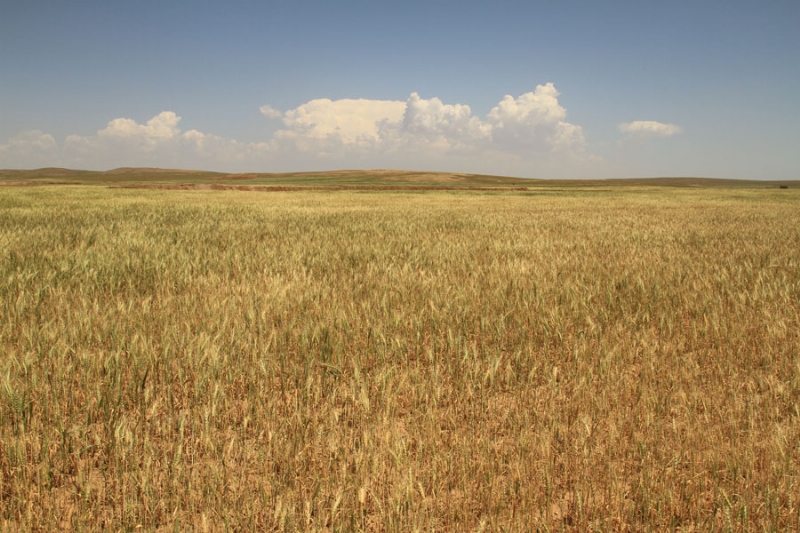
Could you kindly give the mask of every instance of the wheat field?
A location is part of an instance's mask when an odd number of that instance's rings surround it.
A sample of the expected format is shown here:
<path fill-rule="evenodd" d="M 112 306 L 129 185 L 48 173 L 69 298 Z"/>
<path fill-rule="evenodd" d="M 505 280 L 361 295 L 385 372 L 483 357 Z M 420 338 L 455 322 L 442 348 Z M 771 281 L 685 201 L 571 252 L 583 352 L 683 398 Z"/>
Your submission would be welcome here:
<path fill-rule="evenodd" d="M 372 192 L 368 191 L 280 192 L 117 190 L 93 186 L 4 187 L 0 201 L 0 531 L 799 531 L 800 513 L 800 194 L 789 191 L 637 187 L 582 190 Z"/>

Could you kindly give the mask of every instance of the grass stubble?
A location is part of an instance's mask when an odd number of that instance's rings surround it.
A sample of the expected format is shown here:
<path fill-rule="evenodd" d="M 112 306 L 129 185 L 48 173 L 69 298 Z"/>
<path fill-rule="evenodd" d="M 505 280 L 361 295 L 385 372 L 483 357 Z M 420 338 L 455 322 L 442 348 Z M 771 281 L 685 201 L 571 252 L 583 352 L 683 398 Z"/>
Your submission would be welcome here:
<path fill-rule="evenodd" d="M 800 205 L 795 191 L 639 189 L 591 193 L 355 192 L 249 193 L 245 192 L 112 190 L 96 187 L 5 188 L 0 200 L 0 531 L 222 531 L 800 531 Z"/>

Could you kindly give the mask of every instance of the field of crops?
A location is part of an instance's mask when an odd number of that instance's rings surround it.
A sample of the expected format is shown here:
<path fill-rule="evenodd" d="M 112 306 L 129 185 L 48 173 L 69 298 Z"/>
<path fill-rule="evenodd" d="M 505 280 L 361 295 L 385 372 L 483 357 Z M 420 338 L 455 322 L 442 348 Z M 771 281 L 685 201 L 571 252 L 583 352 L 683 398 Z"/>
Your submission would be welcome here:
<path fill-rule="evenodd" d="M 124 190 L 89 186 L 4 187 L 0 194 L 0 531 L 648 531 L 800 531 L 800 195 L 796 189 L 619 188 L 512 191 L 300 191 L 288 192 Z"/>

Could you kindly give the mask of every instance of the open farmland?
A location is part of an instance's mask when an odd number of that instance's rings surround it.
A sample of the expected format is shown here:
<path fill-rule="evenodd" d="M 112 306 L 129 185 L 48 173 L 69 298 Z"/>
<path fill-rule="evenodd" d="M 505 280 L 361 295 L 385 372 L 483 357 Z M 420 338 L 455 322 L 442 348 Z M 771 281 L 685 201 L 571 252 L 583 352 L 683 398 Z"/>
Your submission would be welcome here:
<path fill-rule="evenodd" d="M 3 531 L 103 530 L 378 531 L 700 531 L 797 531 L 800 527 L 800 200 L 797 189 L 612 187 L 498 191 L 328 191 L 156 190 L 44 185 L 2 188 L 0 199 L 0 526 Z"/>

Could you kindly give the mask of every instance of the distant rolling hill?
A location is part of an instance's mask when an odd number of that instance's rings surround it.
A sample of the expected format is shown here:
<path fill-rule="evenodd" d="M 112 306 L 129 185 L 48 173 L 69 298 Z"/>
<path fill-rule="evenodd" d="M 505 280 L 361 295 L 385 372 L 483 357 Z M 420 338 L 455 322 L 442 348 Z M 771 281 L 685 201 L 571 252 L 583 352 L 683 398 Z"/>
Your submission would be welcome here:
<path fill-rule="evenodd" d="M 521 188 L 557 187 L 561 188 L 590 187 L 685 187 L 762 188 L 799 188 L 800 181 L 775 181 L 741 180 L 683 177 L 670 177 L 594 180 L 554 180 L 530 179 L 474 174 L 394 170 L 344 170 L 313 172 L 271 173 L 242 173 L 236 174 L 195 170 L 123 167 L 107 171 L 90 171 L 59 168 L 44 168 L 32 170 L 0 170 L 0 185 L 71 184 L 121 186 L 147 186 L 192 188 L 239 189 L 256 187 L 307 188 L 363 188 L 418 189 Z"/>

